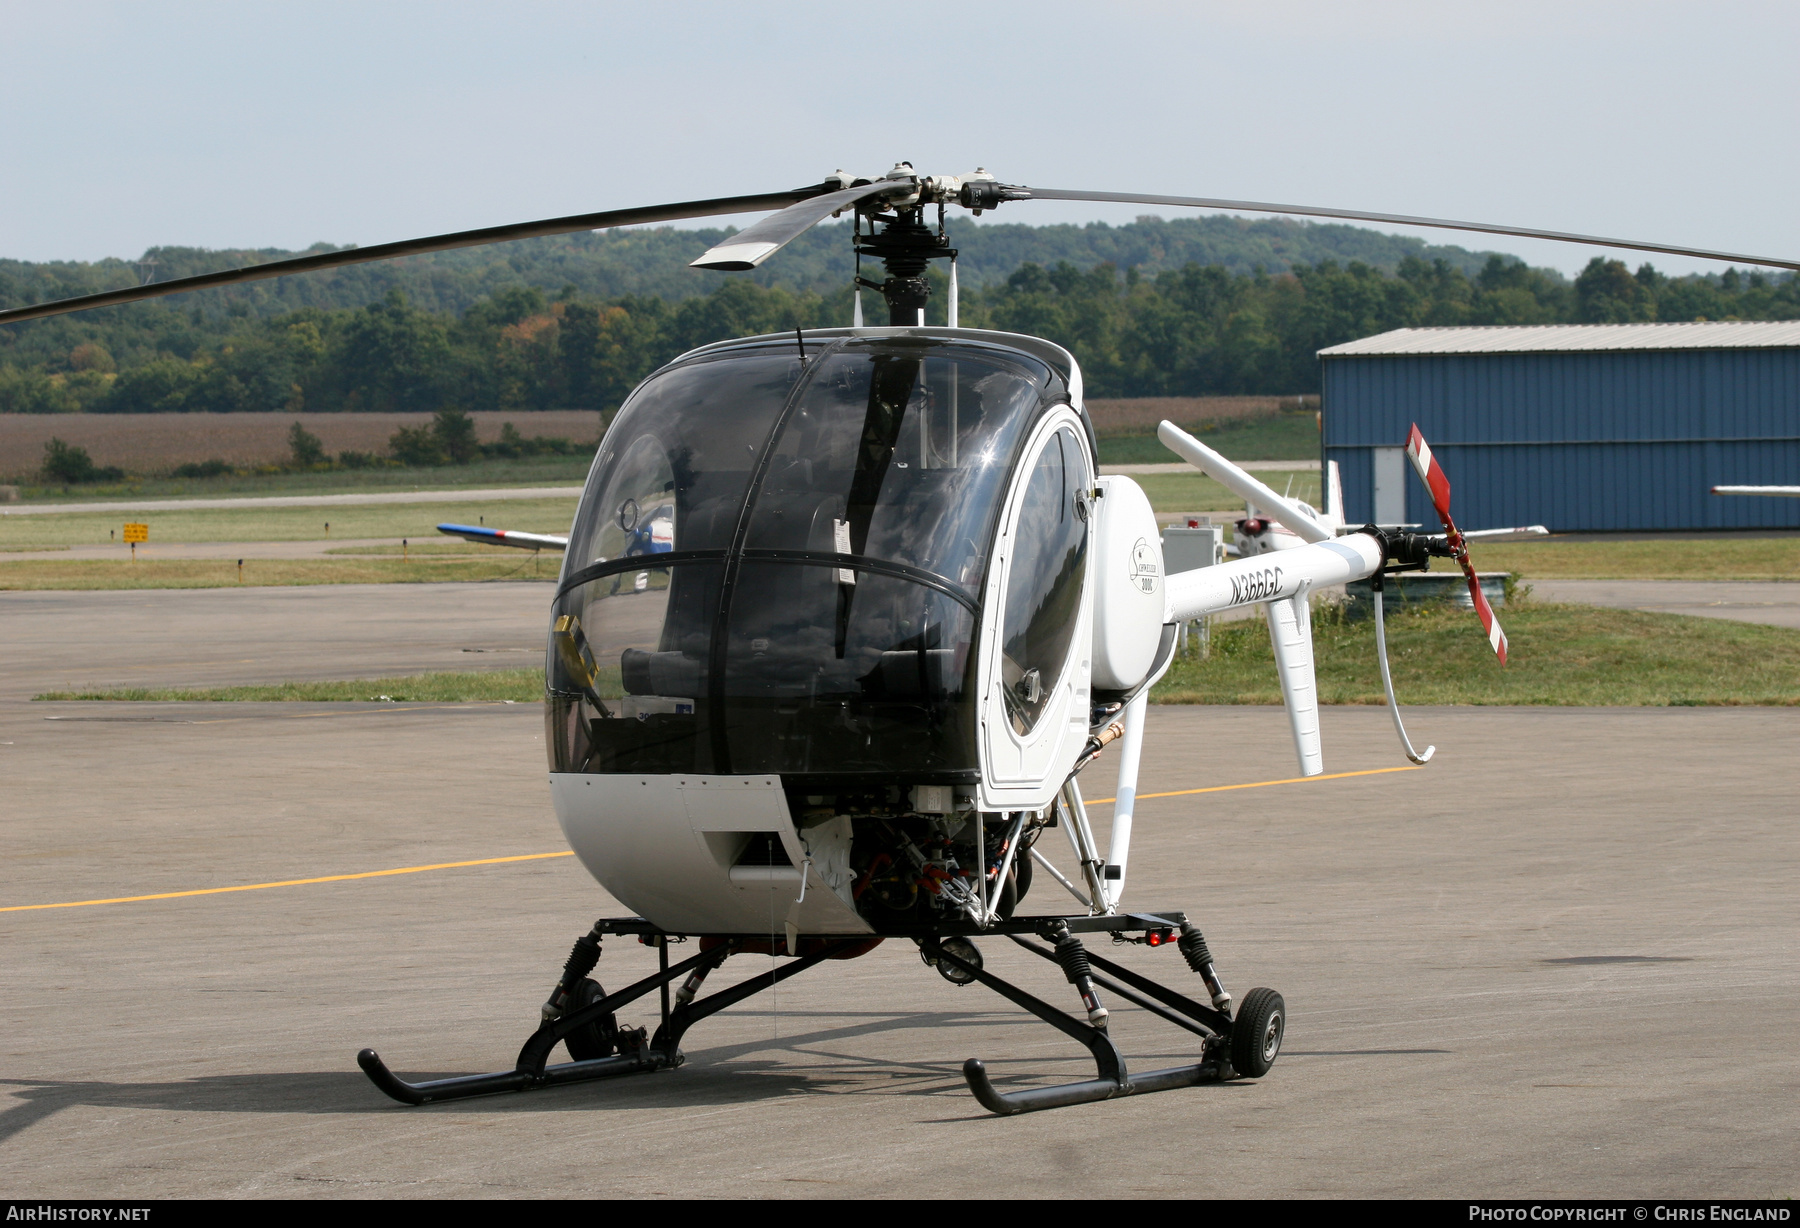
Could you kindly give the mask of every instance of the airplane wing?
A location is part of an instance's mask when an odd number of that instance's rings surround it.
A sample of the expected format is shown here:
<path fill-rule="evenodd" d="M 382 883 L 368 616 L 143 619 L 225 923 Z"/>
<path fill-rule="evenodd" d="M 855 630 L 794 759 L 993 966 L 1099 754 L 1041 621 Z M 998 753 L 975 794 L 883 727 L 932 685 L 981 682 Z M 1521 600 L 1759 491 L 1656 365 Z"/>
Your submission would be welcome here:
<path fill-rule="evenodd" d="M 1548 530 L 1543 524 L 1517 527 L 1488 529 L 1462 532 L 1462 536 L 1466 539 L 1494 538 L 1521 535 L 1535 536 L 1548 535 Z"/>
<path fill-rule="evenodd" d="M 458 536 L 478 543 L 534 550 L 564 550 L 569 542 L 565 536 L 537 534 L 447 523 L 442 523 L 437 526 L 438 531 L 447 535 Z"/>
<path fill-rule="evenodd" d="M 1716 495 L 1730 495 L 1800 497 L 1800 486 L 1713 486 L 1710 491 Z"/>

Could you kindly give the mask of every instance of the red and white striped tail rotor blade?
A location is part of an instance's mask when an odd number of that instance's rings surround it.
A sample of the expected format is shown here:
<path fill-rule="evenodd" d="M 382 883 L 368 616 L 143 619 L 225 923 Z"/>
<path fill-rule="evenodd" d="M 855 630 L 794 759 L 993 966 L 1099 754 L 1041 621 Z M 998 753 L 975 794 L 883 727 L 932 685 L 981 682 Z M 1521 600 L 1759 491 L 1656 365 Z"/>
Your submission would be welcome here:
<path fill-rule="evenodd" d="M 1411 426 L 1406 446 L 1407 455 L 1429 491 L 1435 508 L 1447 531 L 1455 533 L 1450 513 L 1450 486 L 1447 478 L 1438 464 L 1416 423 Z"/>
<path fill-rule="evenodd" d="M 1491 646 L 1496 653 L 1501 665 L 1506 665 L 1508 646 L 1506 637 L 1488 601 L 1482 592 L 1478 579 L 1464 552 L 1458 559 L 1467 580 L 1474 606 Z"/>
<path fill-rule="evenodd" d="M 1411 427 L 1406 447 L 1407 455 L 1429 491 L 1436 511 L 1445 529 L 1451 553 L 1464 574 L 1475 610 L 1491 645 L 1502 665 L 1507 661 L 1507 639 L 1483 591 L 1468 555 L 1467 546 L 1450 513 L 1450 484 L 1415 422 Z"/>

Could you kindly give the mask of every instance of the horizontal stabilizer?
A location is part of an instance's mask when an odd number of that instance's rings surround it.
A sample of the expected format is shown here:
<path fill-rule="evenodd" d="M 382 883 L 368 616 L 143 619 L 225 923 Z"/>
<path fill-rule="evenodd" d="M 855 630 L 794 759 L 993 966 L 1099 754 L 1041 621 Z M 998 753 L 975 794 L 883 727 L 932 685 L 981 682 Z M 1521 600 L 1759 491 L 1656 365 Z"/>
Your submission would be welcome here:
<path fill-rule="evenodd" d="M 1315 543 L 1329 540 L 1334 534 L 1294 502 L 1277 493 L 1223 456 L 1165 419 L 1158 427 L 1158 439 L 1169 449 L 1298 536 L 1305 542 Z"/>
<path fill-rule="evenodd" d="M 564 536 L 537 534 L 447 523 L 442 523 L 437 526 L 438 531 L 447 535 L 458 536 L 478 543 L 534 550 L 551 550 L 562 551 L 567 547 L 568 538 Z"/>

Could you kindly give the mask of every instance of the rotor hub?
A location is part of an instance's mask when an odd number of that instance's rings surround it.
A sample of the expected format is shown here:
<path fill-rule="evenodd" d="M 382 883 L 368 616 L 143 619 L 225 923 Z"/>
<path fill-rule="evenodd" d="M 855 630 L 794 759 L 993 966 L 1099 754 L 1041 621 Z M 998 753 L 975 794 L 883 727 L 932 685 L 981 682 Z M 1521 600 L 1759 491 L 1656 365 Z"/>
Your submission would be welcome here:
<path fill-rule="evenodd" d="M 856 254 L 880 260 L 887 276 L 880 284 L 859 278 L 859 283 L 880 290 L 888 306 L 891 326 L 914 326 L 920 323 L 931 292 L 925 273 L 932 259 L 956 257 L 957 252 L 949 246 L 948 236 L 941 228 L 934 230 L 924 223 L 922 206 L 900 209 L 891 214 L 869 213 L 870 232 L 863 233 L 859 217 L 855 242 Z"/>

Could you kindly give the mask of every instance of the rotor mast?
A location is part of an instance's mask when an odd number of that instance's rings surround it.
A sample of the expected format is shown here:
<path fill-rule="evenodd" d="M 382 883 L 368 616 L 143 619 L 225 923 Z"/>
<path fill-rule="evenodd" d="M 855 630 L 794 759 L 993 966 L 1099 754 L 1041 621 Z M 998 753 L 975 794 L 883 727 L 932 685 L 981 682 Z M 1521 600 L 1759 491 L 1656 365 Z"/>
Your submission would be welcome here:
<path fill-rule="evenodd" d="M 932 291 L 925 275 L 931 259 L 956 257 L 942 228 L 942 209 L 939 205 L 939 228 L 935 231 L 925 224 L 923 201 L 907 207 L 897 207 L 891 217 L 870 212 L 870 232 L 862 232 L 859 215 L 854 242 L 857 255 L 879 259 L 887 275 L 881 283 L 858 276 L 858 285 L 879 291 L 888 305 L 890 326 L 911 327 L 924 324 L 924 313 Z"/>

